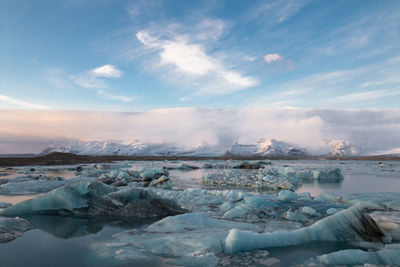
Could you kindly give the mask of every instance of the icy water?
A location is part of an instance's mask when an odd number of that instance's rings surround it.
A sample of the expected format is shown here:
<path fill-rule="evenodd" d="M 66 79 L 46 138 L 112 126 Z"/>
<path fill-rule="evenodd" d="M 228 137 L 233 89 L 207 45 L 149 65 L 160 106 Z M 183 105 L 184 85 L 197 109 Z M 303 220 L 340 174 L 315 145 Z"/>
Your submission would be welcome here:
<path fill-rule="evenodd" d="M 97 247 L 103 246 L 112 239 L 113 235 L 129 229 L 143 229 L 154 221 L 143 221 L 128 225 L 117 222 L 101 222 L 61 217 L 41 216 L 27 218 L 36 228 L 29 231 L 22 236 L 8 243 L 0 244 L 0 266 L 152 266 L 164 266 L 162 259 L 157 257 L 151 257 L 144 260 L 132 259 L 128 262 L 105 257 L 99 257 L 95 252 Z M 337 167 L 341 169 L 345 179 L 338 183 L 303 183 L 297 192 L 309 192 L 314 196 L 324 193 L 341 193 L 345 194 L 375 192 L 400 192 L 400 162 L 350 161 L 280 161 L 273 161 L 269 167 L 291 167 L 297 169 L 316 169 L 328 167 Z M 336 244 L 314 243 L 309 245 L 282 248 L 268 249 L 269 257 L 274 257 L 280 261 L 271 266 L 289 266 L 294 263 L 302 262 L 311 257 L 343 249 L 350 248 L 349 245 Z M 201 168 L 194 170 L 169 170 L 172 189 L 177 190 L 182 190 L 186 188 L 194 188 L 201 189 L 200 180 L 205 174 L 224 171 L 220 169 L 205 169 Z M 265 262 L 257 261 L 256 252 L 248 252 L 229 255 L 219 255 L 221 267 L 225 257 L 230 265 L 268 266 Z M 180 162 L 152 161 L 154 162 L 125 162 L 125 167 L 138 170 L 145 168 L 161 168 L 167 166 L 178 166 L 183 163 L 200 167 L 206 162 L 202 161 Z M 76 166 L 58 166 L 46 168 L 46 176 L 60 176 L 68 179 L 76 177 L 73 170 Z M 37 195 L 0 195 L 0 201 L 9 202 L 14 204 L 38 196 Z M 0 169 L 0 179 L 12 179 L 21 175 L 19 171 L 23 168 Z M 251 191 L 255 194 L 264 193 L 250 188 L 240 188 L 245 191 Z M 236 162 L 228 162 L 232 165 Z"/>

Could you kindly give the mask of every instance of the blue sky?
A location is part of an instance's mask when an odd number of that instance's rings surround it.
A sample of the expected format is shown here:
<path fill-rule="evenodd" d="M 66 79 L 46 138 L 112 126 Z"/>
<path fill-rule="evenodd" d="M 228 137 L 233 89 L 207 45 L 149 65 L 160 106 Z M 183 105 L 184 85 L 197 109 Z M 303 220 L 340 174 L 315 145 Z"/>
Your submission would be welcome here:
<path fill-rule="evenodd" d="M 49 109 L 137 111 L 181 107 L 240 108 L 285 108 L 289 107 L 327 109 L 360 108 L 377 109 L 400 108 L 400 1 L 381 1 L 307 1 L 126 1 L 85 0 L 49 1 L 22 1 L 0 0 L 1 37 L 0 46 L 0 109 Z"/>

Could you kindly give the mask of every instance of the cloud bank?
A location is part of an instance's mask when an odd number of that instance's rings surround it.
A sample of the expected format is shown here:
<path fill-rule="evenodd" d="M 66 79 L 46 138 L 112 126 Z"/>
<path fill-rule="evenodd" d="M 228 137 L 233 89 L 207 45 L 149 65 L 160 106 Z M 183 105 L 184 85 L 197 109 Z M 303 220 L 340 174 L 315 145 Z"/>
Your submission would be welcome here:
<path fill-rule="evenodd" d="M 39 152 L 47 145 L 54 142 L 65 142 L 69 140 L 121 140 L 128 141 L 137 139 L 144 142 L 168 142 L 191 146 L 206 143 L 213 145 L 230 146 L 233 142 L 252 143 L 263 137 L 276 139 L 301 145 L 310 149 L 316 148 L 321 145 L 323 138 L 344 139 L 362 147 L 367 151 L 387 150 L 400 147 L 400 110 L 323 110 L 301 109 L 251 109 L 235 110 L 200 108 L 174 108 L 140 112 L 72 111 L 46 111 L 0 110 L 0 153 L 20 153 Z"/>

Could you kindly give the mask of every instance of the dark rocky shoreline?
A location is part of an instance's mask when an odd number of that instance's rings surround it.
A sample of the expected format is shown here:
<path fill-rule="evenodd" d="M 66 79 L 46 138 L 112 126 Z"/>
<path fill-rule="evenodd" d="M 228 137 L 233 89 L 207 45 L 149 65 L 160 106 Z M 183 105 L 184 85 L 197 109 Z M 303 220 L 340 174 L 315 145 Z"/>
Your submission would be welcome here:
<path fill-rule="evenodd" d="M 67 153 L 55 152 L 50 154 L 30 157 L 25 156 L 19 157 L 18 156 L 12 157 L 6 157 L 0 158 L 0 166 L 3 167 L 24 166 L 29 165 L 66 165 L 84 163 L 100 163 L 125 160 L 140 161 L 180 160 L 184 161 L 195 160 L 226 160 L 230 159 L 237 160 L 263 160 L 267 159 L 272 160 L 359 160 L 382 161 L 400 161 L 400 157 L 398 156 L 379 155 L 375 156 L 360 156 L 338 157 L 334 156 L 320 157 L 315 156 L 303 157 L 281 157 L 277 156 L 261 157 L 245 157 L 233 156 L 211 157 L 177 156 L 103 156 L 78 155 Z"/>

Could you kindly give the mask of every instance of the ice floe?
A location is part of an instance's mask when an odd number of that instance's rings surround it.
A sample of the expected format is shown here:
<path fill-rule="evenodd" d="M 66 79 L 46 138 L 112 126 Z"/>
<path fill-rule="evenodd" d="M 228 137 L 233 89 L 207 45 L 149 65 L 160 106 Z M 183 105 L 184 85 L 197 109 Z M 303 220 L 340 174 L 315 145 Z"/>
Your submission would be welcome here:
<path fill-rule="evenodd" d="M 400 247 L 396 247 L 392 248 L 390 246 L 381 250 L 373 251 L 366 251 L 358 249 L 353 249 L 343 250 L 327 254 L 322 255 L 317 257 L 317 262 L 321 263 L 325 265 L 336 265 L 334 266 L 343 265 L 350 266 L 359 265 L 363 265 L 368 264 L 384 266 L 400 266 Z"/>
<path fill-rule="evenodd" d="M 13 195 L 21 195 L 32 194 L 45 193 L 68 184 L 72 184 L 80 181 L 91 180 L 91 178 L 79 178 L 65 179 L 61 177 L 46 177 L 42 179 L 38 179 L 25 176 L 17 178 L 10 179 L 8 183 L 0 185 L 0 194 Z"/>
<path fill-rule="evenodd" d="M 225 241 L 225 251 L 231 253 L 256 249 L 263 248 L 292 246 L 317 241 L 346 242 L 352 243 L 363 242 L 391 242 L 390 236 L 387 236 L 369 215 L 364 212 L 362 206 L 357 205 L 325 218 L 308 227 L 293 231 L 278 231 L 270 233 L 262 233 L 262 234 L 234 229 L 231 230 Z"/>
<path fill-rule="evenodd" d="M 84 181 L 61 187 L 50 192 L 32 199 L 27 200 L 0 211 L 0 214 L 7 216 L 13 216 L 34 214 L 51 215 L 72 216 L 86 218 L 90 217 L 119 218 L 129 220 L 133 218 L 158 218 L 185 212 L 173 201 L 161 198 L 150 192 L 135 188 L 130 188 L 119 191 L 114 187 L 98 182 Z"/>
<path fill-rule="evenodd" d="M 165 258 L 166 263 L 181 266 L 197 266 L 201 265 L 212 266 L 216 266 L 218 262 L 216 255 L 223 252 L 223 241 L 231 228 L 255 231 L 260 230 L 257 225 L 230 221 L 213 218 L 200 213 L 188 213 L 183 215 L 171 216 L 166 218 L 151 225 L 142 231 L 130 230 L 114 235 L 114 239 L 112 243 L 106 244 L 98 253 L 103 256 L 114 257 L 118 259 L 134 259 L 140 257 L 141 259 L 153 256 L 161 256 Z"/>
<path fill-rule="evenodd" d="M 236 187 L 243 188 L 247 187 L 264 188 L 275 190 L 294 190 L 300 187 L 303 182 L 315 181 L 323 183 L 336 183 L 341 181 L 345 178 L 339 168 L 327 168 L 315 170 L 298 170 L 288 167 L 277 167 L 275 168 L 258 168 L 256 171 L 226 170 L 216 173 L 210 173 L 202 177 L 201 183 L 206 186 L 229 187 Z M 246 169 L 253 169 L 249 167 Z"/>

